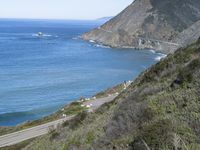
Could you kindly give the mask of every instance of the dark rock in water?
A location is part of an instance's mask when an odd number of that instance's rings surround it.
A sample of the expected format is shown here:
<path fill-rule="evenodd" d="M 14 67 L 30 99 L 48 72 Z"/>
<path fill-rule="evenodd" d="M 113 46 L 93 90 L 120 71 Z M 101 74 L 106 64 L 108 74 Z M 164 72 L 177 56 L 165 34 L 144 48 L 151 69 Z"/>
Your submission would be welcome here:
<path fill-rule="evenodd" d="M 135 0 L 134 2 L 118 15 L 100 27 L 89 32 L 84 34 L 82 38 L 86 40 L 93 40 L 113 47 L 134 48 L 146 48 L 155 49 L 167 53 L 173 52 L 175 50 L 179 47 L 184 46 L 191 43 L 199 38 L 200 34 L 200 0 L 169 0 L 165 1 L 161 0 Z"/>
<path fill-rule="evenodd" d="M 43 33 L 42 32 L 38 32 L 37 35 L 39 36 L 43 36 Z"/>

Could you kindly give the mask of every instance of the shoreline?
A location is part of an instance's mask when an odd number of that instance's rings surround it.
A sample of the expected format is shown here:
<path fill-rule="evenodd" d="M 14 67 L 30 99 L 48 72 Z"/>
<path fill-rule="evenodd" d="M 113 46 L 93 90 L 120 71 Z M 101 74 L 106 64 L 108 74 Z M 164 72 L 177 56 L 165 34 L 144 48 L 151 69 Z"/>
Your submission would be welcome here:
<path fill-rule="evenodd" d="M 36 121 L 41 120 L 54 116 L 56 116 L 61 112 L 59 111 L 63 109 L 61 107 L 61 109 L 57 109 L 56 111 L 48 115 L 41 118 L 40 118 L 33 120 L 28 121 L 30 120 L 28 120 L 24 122 L 20 123 L 16 125 L 0 126 L 0 136 L 1 134 L 1 128 L 12 128 L 20 126 L 23 126 L 25 124 L 29 124 L 33 122 L 38 122 Z M 146 48 L 147 49 L 137 49 L 133 47 L 127 47 L 123 49 L 131 49 L 129 48 L 136 50 L 146 50 L 151 52 L 154 53 L 160 54 L 160 56 L 158 56 L 154 59 L 157 61 L 159 61 L 167 56 L 167 55 L 163 53 L 160 51 L 155 50 Z M 85 40 L 81 37 L 79 37 L 81 36 L 77 37 L 77 39 L 80 39 L 84 41 L 87 41 L 95 46 L 95 44 L 96 44 L 105 48 L 114 48 L 116 47 L 111 47 L 100 43 L 99 45 L 98 42 L 91 40 Z M 109 88 L 104 91 L 103 92 L 107 91 L 107 93 L 109 89 L 112 89 L 116 87 L 117 86 L 119 86 L 123 83 L 116 85 L 112 86 L 114 87 Z M 77 100 L 73 100 L 73 101 L 66 105 L 63 105 L 64 108 L 69 106 L 71 103 L 79 101 Z M 90 98 L 91 99 L 93 97 L 101 95 L 102 91 L 100 91 Z M 15 112 L 18 113 L 24 113 L 22 112 Z M 119 46 L 118 48 L 120 48 Z M 11 112 L 10 114 L 12 114 Z"/>
<path fill-rule="evenodd" d="M 29 121 L 23 122 L 17 125 L 13 126 L 0 126 L 0 136 L 15 132 L 23 130 L 47 123 L 53 121 L 59 120 L 71 115 L 77 115 L 82 112 L 85 111 L 90 112 L 88 113 L 95 111 L 96 107 L 97 108 L 95 104 L 90 105 L 92 104 L 90 103 L 98 103 L 99 106 L 99 104 L 98 100 L 100 99 L 112 97 L 116 95 L 117 96 L 127 88 L 132 82 L 133 81 L 127 81 L 125 86 L 125 83 L 122 83 L 115 85 L 114 86 L 103 91 L 99 92 L 92 96 L 93 97 L 87 98 L 81 97 L 81 98 L 70 103 L 66 105 L 65 105 L 60 109 L 53 113 L 49 115 L 36 120 Z M 100 105 L 102 105 L 108 101 L 102 101 L 104 102 L 100 102 Z M 93 107 L 94 107 L 94 109 L 90 109 Z"/>
<path fill-rule="evenodd" d="M 162 50 L 158 50 L 151 48 L 143 48 L 129 47 L 128 46 L 124 47 L 114 47 L 107 45 L 106 45 L 102 43 L 96 42 L 98 41 L 90 40 L 85 40 L 82 38 L 81 38 L 82 40 L 87 41 L 92 44 L 96 47 L 107 48 L 124 49 L 131 49 L 140 51 L 141 50 L 146 50 L 151 52 L 155 54 L 155 53 L 161 55 L 159 56 L 158 56 L 154 59 L 157 61 L 159 61 L 164 58 L 167 57 L 168 54 L 161 51 Z"/>
<path fill-rule="evenodd" d="M 104 44 L 104 43 L 89 39 L 85 39 L 82 37 L 76 37 L 84 41 L 86 41 L 90 43 L 95 45 L 97 47 L 107 48 L 122 49 L 126 49 L 141 50 L 145 50 L 152 51 L 153 49 L 154 53 L 158 53 L 166 55 L 170 54 L 166 52 L 168 50 L 163 51 L 163 50 L 156 49 L 155 47 L 150 47 L 152 48 L 148 47 L 142 47 L 126 46 L 115 46 Z"/>
<path fill-rule="evenodd" d="M 152 49 L 157 53 L 162 53 L 167 55 L 168 54 L 172 53 L 177 49 L 183 46 L 181 46 L 181 45 L 177 43 L 173 43 L 166 41 L 155 40 L 149 39 L 144 39 L 147 40 L 147 44 L 149 42 L 153 42 L 157 41 L 159 43 L 158 46 L 153 46 L 150 44 L 145 45 L 144 43 L 144 45 L 138 44 L 138 46 L 132 46 L 126 45 L 128 46 L 118 45 L 106 44 L 90 38 L 85 37 L 85 34 L 88 34 L 86 33 L 79 37 L 79 38 L 85 41 L 88 41 L 89 43 L 98 44 L 106 47 L 120 49 L 128 49 L 145 50 L 152 50 Z M 142 39 L 138 38 L 138 42 L 140 43 L 139 41 Z M 162 44 L 160 43 L 163 43 L 163 47 L 161 46 Z"/>

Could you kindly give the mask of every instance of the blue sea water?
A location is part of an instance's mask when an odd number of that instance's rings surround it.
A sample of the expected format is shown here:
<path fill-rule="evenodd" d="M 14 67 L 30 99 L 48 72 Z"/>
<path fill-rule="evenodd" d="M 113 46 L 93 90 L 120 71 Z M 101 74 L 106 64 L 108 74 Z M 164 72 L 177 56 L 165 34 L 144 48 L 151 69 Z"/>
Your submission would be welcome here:
<path fill-rule="evenodd" d="M 2 19 L 0 22 L 0 126 L 10 126 L 18 124 L 28 120 L 34 120 L 53 113 L 64 105 L 82 96 L 89 97 L 95 94 L 95 93 L 122 82 L 125 80 L 132 80 L 138 76 L 142 71 L 158 61 L 157 58 L 163 55 L 146 50 L 141 51 L 129 49 L 114 49 L 101 46 L 94 43 L 90 43 L 77 38 L 79 36 L 85 32 L 90 30 L 98 26 L 104 22 L 96 21 L 73 21 L 51 20 L 10 20 Z M 41 37 L 37 36 L 37 32 L 42 32 L 45 34 Z"/>

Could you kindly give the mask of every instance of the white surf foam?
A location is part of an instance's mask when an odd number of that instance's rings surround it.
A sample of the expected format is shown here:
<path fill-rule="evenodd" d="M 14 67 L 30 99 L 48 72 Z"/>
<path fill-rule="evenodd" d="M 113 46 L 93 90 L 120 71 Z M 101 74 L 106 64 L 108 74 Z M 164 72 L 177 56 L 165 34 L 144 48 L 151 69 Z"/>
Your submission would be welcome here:
<path fill-rule="evenodd" d="M 155 50 L 150 50 L 150 52 L 155 53 L 156 53 Z"/>
<path fill-rule="evenodd" d="M 40 35 L 36 34 L 32 34 L 33 37 L 52 37 L 54 35 L 46 34 Z M 55 35 L 55 37 L 56 37 L 56 36 Z"/>
<path fill-rule="evenodd" d="M 168 56 L 166 55 L 161 53 L 157 53 L 160 55 L 156 57 L 155 60 L 158 61 L 159 61 L 164 58 Z"/>
<path fill-rule="evenodd" d="M 89 42 L 94 43 L 96 42 L 93 40 L 89 40 Z"/>
<path fill-rule="evenodd" d="M 96 46 L 94 47 L 103 48 L 111 48 L 108 46 L 97 44 L 93 46 Z"/>
<path fill-rule="evenodd" d="M 80 39 L 78 38 L 80 37 L 74 37 L 71 39 L 76 40 Z"/>

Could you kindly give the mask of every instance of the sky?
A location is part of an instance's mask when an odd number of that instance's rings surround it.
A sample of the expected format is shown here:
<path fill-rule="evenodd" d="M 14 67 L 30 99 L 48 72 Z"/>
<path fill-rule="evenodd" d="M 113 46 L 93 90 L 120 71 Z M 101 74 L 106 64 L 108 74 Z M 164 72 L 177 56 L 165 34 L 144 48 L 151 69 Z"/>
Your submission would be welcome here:
<path fill-rule="evenodd" d="M 0 18 L 21 18 L 42 19 L 75 19 L 82 20 L 95 19 L 103 17 L 111 16 L 115 16 L 131 3 L 134 0 L 1 0 L 0 9 Z"/>

